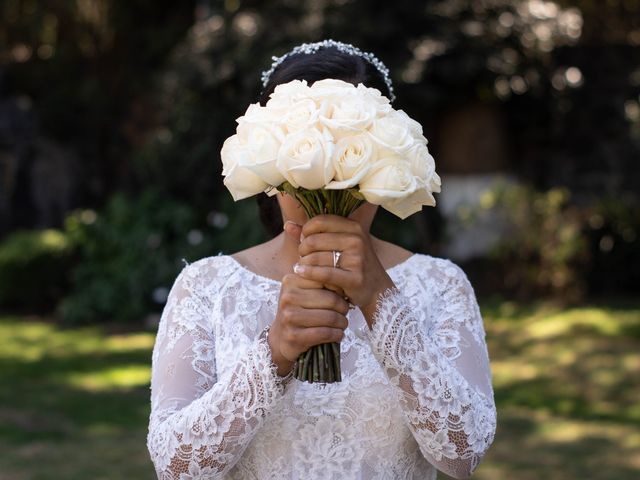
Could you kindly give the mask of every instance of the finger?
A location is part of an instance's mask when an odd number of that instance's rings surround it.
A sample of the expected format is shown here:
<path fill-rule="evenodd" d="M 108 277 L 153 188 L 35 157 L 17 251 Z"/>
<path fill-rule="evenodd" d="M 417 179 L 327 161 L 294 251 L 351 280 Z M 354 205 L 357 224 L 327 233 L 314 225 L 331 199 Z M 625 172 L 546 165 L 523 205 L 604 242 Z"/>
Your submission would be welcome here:
<path fill-rule="evenodd" d="M 341 298 L 348 302 L 348 299 L 343 289 L 335 285 L 325 284 L 324 283 L 323 288 L 335 293 L 337 295 Z"/>
<path fill-rule="evenodd" d="M 324 327 L 344 329 L 348 326 L 348 321 L 345 315 L 334 310 L 328 309 L 301 308 L 296 315 L 295 325 L 299 327 L 309 328 Z"/>
<path fill-rule="evenodd" d="M 355 221 L 341 216 L 324 214 L 322 215 L 317 215 L 304 224 L 302 228 L 302 234 L 306 237 L 313 234 L 328 232 L 339 233 L 337 232 L 352 233 L 362 233 L 361 225 Z"/>
<path fill-rule="evenodd" d="M 330 267 L 334 267 L 334 255 L 333 251 L 320 251 L 316 252 L 313 252 L 300 258 L 297 263 L 300 265 L 325 266 Z M 344 265 L 345 259 L 345 255 L 341 251 L 336 268 L 340 268 Z"/>
<path fill-rule="evenodd" d="M 334 311 L 345 315 L 349 309 L 349 304 L 344 298 L 327 289 L 322 289 L 304 290 L 295 288 L 289 291 L 286 291 L 281 294 L 281 300 L 283 304 L 294 305 L 298 307 L 309 309 L 320 309 Z"/>
<path fill-rule="evenodd" d="M 334 251 L 357 250 L 361 249 L 362 243 L 361 237 L 357 235 L 348 233 L 317 233 L 310 236 L 305 236 L 304 240 L 299 244 L 298 251 L 299 255 L 303 257 L 313 252 L 320 251 Z"/>
<path fill-rule="evenodd" d="M 323 283 L 312 280 L 313 279 L 304 278 L 299 275 L 295 273 L 291 273 L 284 276 L 282 280 L 282 287 L 288 290 L 295 289 L 297 288 L 306 290 L 313 289 L 322 289 L 324 285 Z"/>
<path fill-rule="evenodd" d="M 296 273 L 303 278 L 315 281 L 327 285 L 335 285 L 347 291 L 350 287 L 355 286 L 359 283 L 354 273 L 339 268 L 305 265 L 296 265 Z"/>
<path fill-rule="evenodd" d="M 292 221 L 288 220 L 284 223 L 283 229 L 288 236 L 293 239 L 296 243 L 300 243 L 300 236 L 302 232 L 302 226 Z"/>
<path fill-rule="evenodd" d="M 347 297 L 343 289 L 339 286 L 318 282 L 314 280 L 305 278 L 296 274 L 295 272 L 298 268 L 297 263 L 294 269 L 294 274 L 290 274 L 285 276 L 282 281 L 282 286 L 287 288 L 287 290 L 294 290 L 298 288 L 306 290 L 321 290 L 325 289 L 333 292 L 341 298 L 347 300 Z"/>
<path fill-rule="evenodd" d="M 333 252 L 314 252 L 301 258 L 300 258 L 296 265 L 322 266 L 334 268 L 334 256 Z M 358 263 L 350 260 L 349 255 L 341 254 L 335 267 L 348 271 L 352 271 L 357 269 Z M 346 294 L 342 288 L 336 285 L 324 284 L 323 287 L 334 292 L 342 298 L 346 298 Z M 294 271 L 299 268 L 294 266 Z"/>
<path fill-rule="evenodd" d="M 344 330 L 339 328 L 323 327 L 302 328 L 298 333 L 298 340 L 300 344 L 305 345 L 307 349 L 315 345 L 334 342 L 340 342 L 344 335 Z"/>

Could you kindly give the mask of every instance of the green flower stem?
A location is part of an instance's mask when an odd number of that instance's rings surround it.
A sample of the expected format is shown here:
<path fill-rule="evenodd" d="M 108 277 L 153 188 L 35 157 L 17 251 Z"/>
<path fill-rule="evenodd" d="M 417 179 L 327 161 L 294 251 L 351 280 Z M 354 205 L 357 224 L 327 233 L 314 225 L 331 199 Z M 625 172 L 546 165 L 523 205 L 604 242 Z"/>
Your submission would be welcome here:
<path fill-rule="evenodd" d="M 293 197 L 295 198 L 299 201 L 308 217 L 311 218 L 312 215 L 313 217 L 314 208 L 313 204 L 303 195 L 299 195 L 297 194 Z"/>
<path fill-rule="evenodd" d="M 318 359 L 319 348 L 312 348 L 313 354 L 313 362 L 312 369 L 313 367 L 312 383 L 314 382 L 318 382 L 319 380 L 319 357 Z"/>
<path fill-rule="evenodd" d="M 326 381 L 325 376 L 326 367 L 325 362 L 324 352 L 324 348 L 321 347 L 316 349 L 318 353 L 319 373 L 319 381 L 324 382 Z"/>
<path fill-rule="evenodd" d="M 329 357 L 328 355 L 327 344 L 323 344 L 322 347 L 323 361 L 323 365 L 326 370 L 328 370 L 328 363 Z"/>
<path fill-rule="evenodd" d="M 304 356 L 302 355 L 301 354 L 296 362 L 296 369 L 293 375 L 297 378 L 301 375 L 303 366 L 304 366 Z"/>
<path fill-rule="evenodd" d="M 333 358 L 335 362 L 335 381 L 340 383 L 341 379 L 340 355 L 340 344 L 338 343 L 331 343 L 331 347 L 333 351 Z"/>
<path fill-rule="evenodd" d="M 306 380 L 307 378 L 310 365 L 310 361 L 309 361 L 312 354 L 312 349 L 309 349 L 309 350 L 300 356 L 303 357 L 303 367 L 301 371 L 301 376 L 296 378 L 302 380 Z"/>
<path fill-rule="evenodd" d="M 325 356 L 327 365 L 328 377 L 328 382 L 331 383 L 335 382 L 335 367 L 333 359 L 333 353 L 330 344 L 325 344 L 323 345 L 325 352 Z"/>

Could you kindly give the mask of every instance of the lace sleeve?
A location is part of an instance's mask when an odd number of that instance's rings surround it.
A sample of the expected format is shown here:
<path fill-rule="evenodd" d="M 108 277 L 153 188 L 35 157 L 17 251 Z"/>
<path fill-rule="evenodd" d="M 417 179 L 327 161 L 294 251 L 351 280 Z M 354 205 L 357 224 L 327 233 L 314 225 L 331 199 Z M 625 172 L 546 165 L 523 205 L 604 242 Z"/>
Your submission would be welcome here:
<path fill-rule="evenodd" d="M 220 478 L 234 465 L 261 424 L 264 417 L 282 396 L 283 385 L 278 376 L 264 334 L 254 341 L 230 374 L 217 379 L 215 364 L 215 346 L 210 318 L 211 310 L 210 298 L 216 293 L 205 295 L 206 291 L 215 292 L 215 283 L 203 281 L 205 267 L 197 262 L 184 269 L 174 283 L 161 318 L 153 354 L 151 389 L 151 409 L 147 445 L 159 479 L 174 480 L 185 478 Z"/>
<path fill-rule="evenodd" d="M 474 471 L 493 440 L 496 426 L 496 412 L 491 383 L 491 376 L 482 320 L 472 287 L 460 268 L 448 261 L 447 274 L 441 279 L 444 286 L 425 309 L 414 307 L 417 303 L 402 295 L 397 288 L 387 290 L 379 300 L 370 337 L 373 351 L 398 394 L 399 400 L 413 434 L 425 458 L 438 469 L 455 478 L 466 478 Z"/>

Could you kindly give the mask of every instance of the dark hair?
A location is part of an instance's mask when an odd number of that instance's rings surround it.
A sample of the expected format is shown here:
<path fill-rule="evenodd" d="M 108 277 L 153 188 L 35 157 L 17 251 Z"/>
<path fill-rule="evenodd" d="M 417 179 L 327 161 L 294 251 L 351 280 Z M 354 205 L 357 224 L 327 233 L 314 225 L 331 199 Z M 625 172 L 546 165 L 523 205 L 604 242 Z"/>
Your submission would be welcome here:
<path fill-rule="evenodd" d="M 316 81 L 328 78 L 338 79 L 357 85 L 361 83 L 368 87 L 375 88 L 388 97 L 392 97 L 383 77 L 376 67 L 364 58 L 359 56 L 341 52 L 336 47 L 322 47 L 317 52 L 310 54 L 301 53 L 290 56 L 274 70 L 259 97 L 259 103 L 264 106 L 277 85 L 287 83 L 293 80 L 306 80 L 310 86 Z M 276 196 L 269 197 L 265 194 L 260 194 L 257 198 L 260 211 L 260 218 L 268 233 L 274 237 L 281 232 L 283 227 L 281 214 Z"/>

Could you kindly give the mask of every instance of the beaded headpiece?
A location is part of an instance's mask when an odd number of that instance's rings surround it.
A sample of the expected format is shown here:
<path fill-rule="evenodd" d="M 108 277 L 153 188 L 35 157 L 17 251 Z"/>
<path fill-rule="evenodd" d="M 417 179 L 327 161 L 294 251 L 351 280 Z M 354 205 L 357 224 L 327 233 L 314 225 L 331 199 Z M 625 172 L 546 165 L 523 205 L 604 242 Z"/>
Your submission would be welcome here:
<path fill-rule="evenodd" d="M 341 52 L 362 57 L 374 66 L 381 74 L 387 86 L 389 93 L 391 102 L 395 101 L 395 95 L 393 92 L 393 88 L 388 69 L 380 60 L 371 53 L 361 51 L 360 49 L 350 44 L 347 44 L 329 39 L 314 43 L 304 43 L 295 47 L 290 51 L 284 55 L 279 57 L 275 56 L 272 57 L 273 62 L 270 69 L 262 72 L 262 77 L 263 87 L 266 87 L 270 77 L 277 67 L 289 57 L 296 54 L 310 54 L 315 53 L 321 48 L 334 47 Z"/>

